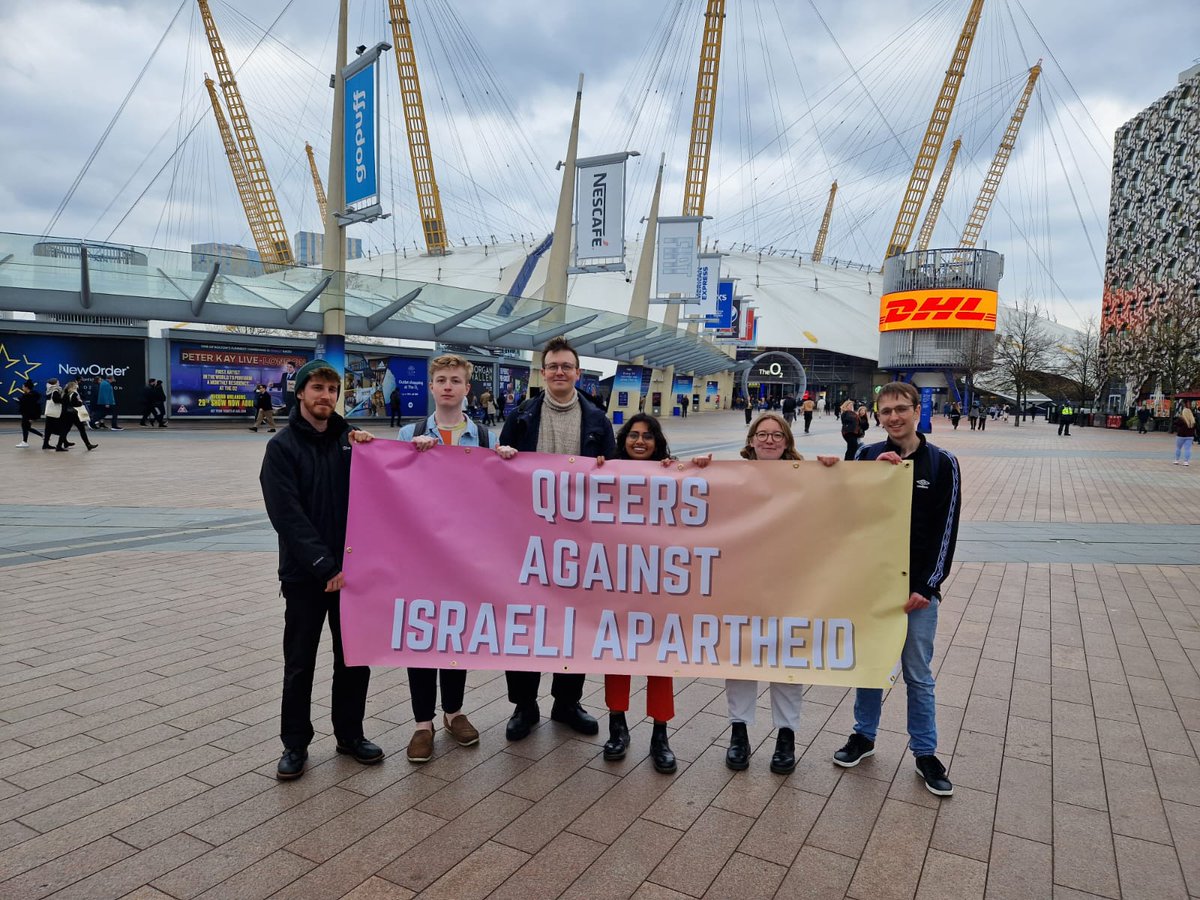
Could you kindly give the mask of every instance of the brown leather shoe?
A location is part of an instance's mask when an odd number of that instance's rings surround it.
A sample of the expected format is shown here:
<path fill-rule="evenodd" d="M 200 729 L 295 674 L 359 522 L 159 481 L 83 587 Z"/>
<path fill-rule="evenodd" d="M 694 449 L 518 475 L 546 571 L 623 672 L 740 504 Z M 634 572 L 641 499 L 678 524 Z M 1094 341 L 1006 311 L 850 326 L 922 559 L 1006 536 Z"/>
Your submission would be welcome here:
<path fill-rule="evenodd" d="M 428 761 L 432 758 L 433 750 L 434 733 L 432 729 L 418 729 L 414 734 L 407 748 L 407 760 L 412 763 L 423 763 Z"/>
<path fill-rule="evenodd" d="M 444 715 L 444 726 L 458 744 L 463 747 L 472 746 L 478 743 L 480 738 L 479 733 L 476 728 L 472 725 L 464 714 L 459 714 L 452 719 Z"/>

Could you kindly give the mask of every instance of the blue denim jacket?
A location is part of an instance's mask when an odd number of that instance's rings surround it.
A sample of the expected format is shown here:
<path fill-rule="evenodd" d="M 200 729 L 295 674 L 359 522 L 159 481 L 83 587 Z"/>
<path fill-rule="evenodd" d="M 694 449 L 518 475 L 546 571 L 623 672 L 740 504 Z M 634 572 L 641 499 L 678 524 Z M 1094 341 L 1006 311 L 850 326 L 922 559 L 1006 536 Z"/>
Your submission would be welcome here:
<path fill-rule="evenodd" d="M 411 423 L 400 428 L 397 439 L 401 441 L 411 441 L 417 434 L 431 436 L 439 445 L 444 443 L 437 425 L 435 415 L 431 413 L 422 427 L 420 423 Z M 468 417 L 466 421 L 466 428 L 460 438 L 459 446 L 476 447 L 482 446 L 479 435 L 479 425 Z M 422 428 L 418 432 L 418 427 Z"/>

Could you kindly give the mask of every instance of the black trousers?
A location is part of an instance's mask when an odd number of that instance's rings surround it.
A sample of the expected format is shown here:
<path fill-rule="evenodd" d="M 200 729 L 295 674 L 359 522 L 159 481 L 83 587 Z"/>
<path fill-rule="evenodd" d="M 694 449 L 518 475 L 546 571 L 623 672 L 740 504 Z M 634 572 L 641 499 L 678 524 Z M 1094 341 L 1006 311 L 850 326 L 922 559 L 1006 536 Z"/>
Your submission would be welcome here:
<path fill-rule="evenodd" d="M 844 456 L 845 461 L 853 461 L 857 452 L 859 441 L 857 435 L 850 435 L 843 433 L 842 436 L 846 443 L 847 447 Z"/>
<path fill-rule="evenodd" d="M 458 712 L 462 709 L 467 672 L 463 669 L 407 668 L 412 710 L 416 722 L 426 722 L 433 721 L 436 709 L 437 689 L 440 680 L 443 711 L 448 714 Z"/>
<path fill-rule="evenodd" d="M 50 447 L 51 438 L 57 438 L 60 432 L 64 431 L 64 423 L 61 417 L 47 417 L 45 421 L 43 437 L 43 448 L 46 449 Z"/>
<path fill-rule="evenodd" d="M 329 619 L 334 654 L 331 705 L 333 732 L 340 743 L 350 743 L 363 736 L 363 723 L 370 673 L 369 666 L 345 666 L 341 642 L 339 592 L 326 593 L 317 582 L 284 582 L 281 587 L 286 603 L 283 641 L 284 673 L 281 709 L 281 740 L 286 749 L 305 749 L 315 735 L 310 715 L 312 687 L 319 644 L 326 615 Z"/>
<path fill-rule="evenodd" d="M 541 672 L 506 671 L 506 677 L 509 701 L 517 705 L 531 705 L 536 703 L 540 684 Z M 557 673 L 553 675 L 551 693 L 555 702 L 573 705 L 579 702 L 582 696 L 585 679 L 584 674 L 565 674 Z"/>
<path fill-rule="evenodd" d="M 803 412 L 804 426 L 804 432 L 809 433 L 810 428 L 813 416 L 813 413 L 810 411 Z"/>
<path fill-rule="evenodd" d="M 44 436 L 42 432 L 33 427 L 33 420 L 27 417 L 22 417 L 21 423 L 22 433 L 22 441 L 27 443 L 30 433 L 40 436 Z"/>

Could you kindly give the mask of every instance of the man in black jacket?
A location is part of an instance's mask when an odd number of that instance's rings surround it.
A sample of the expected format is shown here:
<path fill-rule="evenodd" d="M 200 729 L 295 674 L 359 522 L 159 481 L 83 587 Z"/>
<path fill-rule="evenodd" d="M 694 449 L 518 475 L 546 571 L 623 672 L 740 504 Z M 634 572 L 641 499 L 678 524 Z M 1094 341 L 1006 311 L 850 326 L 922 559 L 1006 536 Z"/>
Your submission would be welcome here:
<path fill-rule="evenodd" d="M 541 394 L 523 403 L 510 413 L 500 434 L 499 447 L 512 447 L 518 451 L 552 453 L 577 456 L 613 458 L 616 451 L 613 432 L 603 410 L 574 388 L 579 372 L 579 356 L 564 337 L 556 337 L 544 347 L 542 371 L 545 389 Z M 513 741 L 524 739 L 540 718 L 537 697 L 541 676 L 539 672 L 507 671 L 508 698 L 515 704 L 515 710 L 507 725 L 506 737 Z M 587 735 L 598 734 L 598 722 L 580 705 L 585 675 L 556 673 L 552 680 L 553 704 L 551 718 Z"/>
<path fill-rule="evenodd" d="M 267 512 L 279 538 L 279 578 L 286 603 L 283 647 L 285 660 L 280 735 L 285 749 L 277 768 L 278 779 L 301 777 L 314 731 L 310 716 L 310 702 L 317 652 L 325 618 L 329 618 L 334 656 L 331 707 L 337 753 L 349 754 L 366 765 L 382 761 L 383 751 L 362 734 L 370 670 L 365 666 L 346 667 L 342 651 L 339 600 L 344 581 L 342 559 L 347 523 L 351 444 L 372 440 L 372 435 L 354 429 L 334 411 L 342 378 L 325 360 L 315 360 L 302 367 L 296 378 L 296 401 L 289 416 L 289 426 L 269 441 L 259 477 Z"/>
<path fill-rule="evenodd" d="M 907 691 L 907 725 L 916 767 L 928 790 L 938 796 L 953 795 L 953 786 L 936 754 L 937 739 L 933 674 L 931 668 L 941 585 L 950 570 L 955 549 L 961 506 L 959 463 L 952 454 L 927 442 L 916 430 L 920 412 L 920 395 L 911 384 L 894 382 L 882 387 L 877 399 L 879 419 L 889 436 L 885 442 L 861 447 L 855 459 L 879 460 L 896 464 L 906 459 L 913 462 L 913 489 L 910 537 L 910 594 L 903 608 L 908 615 L 907 635 L 900 660 Z M 834 763 L 850 768 L 872 754 L 882 707 L 882 689 L 861 689 L 856 690 L 854 733 L 834 755 Z"/>

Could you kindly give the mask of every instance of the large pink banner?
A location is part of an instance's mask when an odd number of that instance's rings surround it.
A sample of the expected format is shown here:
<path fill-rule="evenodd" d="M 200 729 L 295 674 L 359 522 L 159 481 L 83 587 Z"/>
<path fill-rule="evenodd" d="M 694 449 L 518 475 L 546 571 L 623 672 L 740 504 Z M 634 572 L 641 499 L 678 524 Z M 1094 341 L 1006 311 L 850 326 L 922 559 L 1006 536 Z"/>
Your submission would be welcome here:
<path fill-rule="evenodd" d="M 886 686 L 899 656 L 904 636 L 912 471 L 909 464 L 717 461 L 706 467 L 611 461 L 598 468 L 593 459 L 524 453 L 507 462 L 488 450 L 439 446 L 420 454 L 410 444 L 381 440 L 354 446 L 342 610 L 343 645 L 349 664 L 747 678 L 854 686 Z"/>

